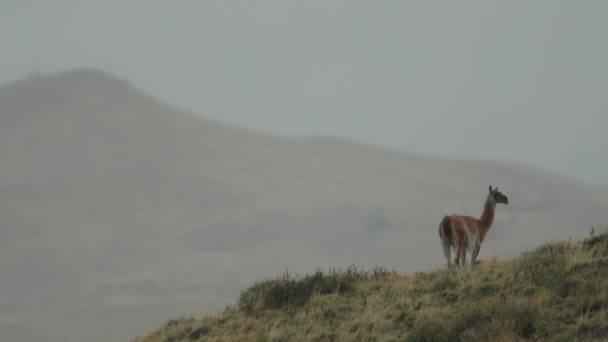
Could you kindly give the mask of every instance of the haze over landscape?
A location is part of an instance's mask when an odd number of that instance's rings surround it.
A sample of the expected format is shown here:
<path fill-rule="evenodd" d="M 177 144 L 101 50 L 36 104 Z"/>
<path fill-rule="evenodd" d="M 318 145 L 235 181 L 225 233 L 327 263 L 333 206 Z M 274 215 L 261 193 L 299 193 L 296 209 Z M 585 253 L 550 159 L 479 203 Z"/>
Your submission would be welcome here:
<path fill-rule="evenodd" d="M 468 1 L 448 4 L 397 2 L 378 4 L 361 1 L 317 1 L 295 2 L 273 1 L 188 1 L 177 4 L 163 1 L 75 1 L 29 2 L 2 0 L 0 22 L 3 62 L 0 66 L 0 84 L 17 79 L 32 71 L 57 71 L 80 67 L 97 67 L 127 79 L 149 93 L 179 107 L 217 119 L 260 130 L 283 133 L 336 135 L 416 153 L 452 158 L 510 160 L 531 164 L 595 183 L 608 184 L 607 159 L 603 150 L 608 140 L 604 130 L 608 125 L 606 103 L 608 46 L 605 42 L 607 2 L 601 1 L 570 2 L 566 1 Z"/>
<path fill-rule="evenodd" d="M 445 213 L 479 214 L 489 185 L 498 185 L 511 203 L 500 208 L 479 258 L 508 258 L 548 240 L 583 236 L 608 222 L 608 178 L 606 92 L 608 88 L 605 2 L 472 2 L 448 4 L 333 2 L 181 2 L 57 1 L 39 4 L 0 0 L 0 33 L 4 57 L 0 70 L 0 335 L 9 340 L 46 341 L 124 341 L 146 332 L 170 318 L 214 312 L 235 299 L 241 290 L 256 280 L 284 272 L 302 273 L 351 265 L 381 265 L 406 273 L 444 266 L 436 227 Z"/>

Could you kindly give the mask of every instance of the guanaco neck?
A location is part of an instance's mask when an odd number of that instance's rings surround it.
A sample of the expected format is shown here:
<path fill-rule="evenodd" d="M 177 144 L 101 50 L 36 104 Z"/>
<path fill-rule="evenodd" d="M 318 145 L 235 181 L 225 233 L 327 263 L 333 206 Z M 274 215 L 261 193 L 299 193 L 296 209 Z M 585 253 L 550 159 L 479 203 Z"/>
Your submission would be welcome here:
<path fill-rule="evenodd" d="M 483 239 L 493 223 L 496 203 L 492 196 L 489 194 L 485 202 L 483 211 L 481 216 L 479 220 L 480 224 L 480 237 L 482 241 Z"/>

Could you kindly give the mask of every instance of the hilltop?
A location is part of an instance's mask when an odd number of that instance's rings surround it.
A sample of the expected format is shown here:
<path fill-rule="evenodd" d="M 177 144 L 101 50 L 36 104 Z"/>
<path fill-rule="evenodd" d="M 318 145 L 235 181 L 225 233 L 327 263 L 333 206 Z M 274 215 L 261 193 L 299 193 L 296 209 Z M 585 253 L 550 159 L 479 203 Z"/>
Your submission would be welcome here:
<path fill-rule="evenodd" d="M 445 269 L 403 276 L 380 267 L 367 271 L 351 267 L 344 271 L 322 272 L 295 277 L 288 274 L 260 282 L 243 291 L 237 304 L 226 308 L 223 312 L 200 319 L 186 318 L 169 321 L 165 326 L 145 337 L 137 338 L 135 342 L 174 341 L 495 341 L 540 340 L 560 341 L 608 339 L 608 232 L 579 242 L 565 241 L 545 244 L 516 258 L 504 261 L 488 260 L 481 263 L 476 269 L 457 274 Z"/>
<path fill-rule="evenodd" d="M 137 85 L 99 70 L 82 69 L 36 75 L 0 87 L 0 275 L 0 330 L 6 340 L 41 342 L 50 340 L 81 341 L 83 335 L 94 341 L 123 341 L 180 314 L 213 312 L 221 308 L 247 284 L 285 269 L 295 273 L 339 265 L 385 265 L 402 273 L 437 268 L 443 261 L 436 228 L 442 216 L 449 213 L 479 215 L 489 184 L 498 185 L 512 202 L 498 209 L 495 222 L 481 251 L 480 258 L 514 256 L 545 241 L 586 235 L 592 225 L 608 222 L 608 193 L 558 174 L 514 163 L 436 159 L 329 137 L 286 137 L 249 131 L 176 108 L 139 90 Z"/>

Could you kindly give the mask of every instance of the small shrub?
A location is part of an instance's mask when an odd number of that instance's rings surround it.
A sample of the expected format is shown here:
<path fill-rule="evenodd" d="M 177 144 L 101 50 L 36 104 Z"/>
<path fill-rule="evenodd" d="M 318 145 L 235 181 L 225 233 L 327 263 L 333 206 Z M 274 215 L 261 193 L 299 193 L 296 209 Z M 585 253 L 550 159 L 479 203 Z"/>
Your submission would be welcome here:
<path fill-rule="evenodd" d="M 577 338 L 584 340 L 603 340 L 608 339 L 608 322 L 596 320 L 591 320 L 587 321 L 584 321 L 579 324 L 577 328 Z"/>
<path fill-rule="evenodd" d="M 403 325 L 408 328 L 411 328 L 416 320 L 416 314 L 413 312 L 404 309 L 394 318 L 393 322 L 398 325 Z"/>
<path fill-rule="evenodd" d="M 425 314 L 420 316 L 414 321 L 411 332 L 406 341 L 457 341 L 466 330 L 482 325 L 491 319 L 491 313 L 487 310 L 485 305 L 468 306 L 450 314 L 446 313 L 437 313 L 433 315 Z"/>
<path fill-rule="evenodd" d="M 178 320 L 172 319 L 167 322 L 165 326 L 168 327 L 176 326 L 180 324 L 180 321 Z"/>
<path fill-rule="evenodd" d="M 444 319 L 429 316 L 425 315 L 416 319 L 413 325 L 412 330 L 406 341 L 411 342 L 428 342 L 435 341 L 439 342 L 446 341 L 452 341 L 454 336 L 446 329 L 446 323 Z"/>
<path fill-rule="evenodd" d="M 192 329 L 188 335 L 188 339 L 192 341 L 197 340 L 211 332 L 210 328 L 206 326 L 199 326 L 198 328 Z"/>
<path fill-rule="evenodd" d="M 442 291 L 455 289 L 457 286 L 457 282 L 453 279 L 449 277 L 445 277 L 441 279 L 437 280 L 433 286 L 432 291 Z"/>
<path fill-rule="evenodd" d="M 273 338 L 272 337 L 271 342 L 287 342 L 291 341 L 290 337 L 284 336 L 280 337 Z"/>
<path fill-rule="evenodd" d="M 414 287 L 409 290 L 409 296 L 415 298 L 416 298 L 420 296 L 426 292 L 424 288 L 422 287 Z"/>
<path fill-rule="evenodd" d="M 484 297 L 491 296 L 497 293 L 500 288 L 500 285 L 494 282 L 483 282 L 476 287 L 475 288 L 474 292 L 476 296 L 477 297 L 482 298 Z"/>
<path fill-rule="evenodd" d="M 564 242 L 558 242 L 548 243 L 539 247 L 530 254 L 534 255 L 563 255 L 572 252 L 576 248 L 576 244 L 569 241 Z"/>
<path fill-rule="evenodd" d="M 536 286 L 532 285 L 518 285 L 520 286 L 516 286 L 511 289 L 509 289 L 509 292 L 513 295 L 520 297 L 530 298 L 537 294 L 539 290 L 540 289 Z"/>
<path fill-rule="evenodd" d="M 256 338 L 256 342 L 269 342 L 269 338 L 266 335 L 262 334 L 258 334 Z"/>
<path fill-rule="evenodd" d="M 572 299 L 574 300 L 573 306 L 578 314 L 586 314 L 595 312 L 599 311 L 603 309 L 608 310 L 608 299 L 603 294 L 602 295 L 593 297 L 589 296 L 584 296 Z"/>
<path fill-rule="evenodd" d="M 455 291 L 449 290 L 445 290 L 447 291 L 441 292 L 435 296 L 436 298 L 440 300 L 441 303 L 446 304 L 450 304 L 454 303 L 458 300 L 459 296 L 457 292 Z"/>
<path fill-rule="evenodd" d="M 519 336 L 523 338 L 529 339 L 537 332 L 539 316 L 538 310 L 526 303 L 507 303 L 504 305 L 499 306 L 499 318 L 512 324 L 515 332 Z"/>
<path fill-rule="evenodd" d="M 322 332 L 315 337 L 314 336 L 313 341 L 318 342 L 329 342 L 338 341 L 338 335 L 334 332 Z"/>
<path fill-rule="evenodd" d="M 487 322 L 482 325 L 478 325 L 467 328 L 461 335 L 460 338 L 461 341 L 491 341 L 504 340 L 506 339 L 500 337 L 511 337 L 506 340 L 516 340 L 515 335 L 508 326 L 507 328 L 503 321 L 495 319 L 492 320 Z"/>
<path fill-rule="evenodd" d="M 577 289 L 581 288 L 581 282 L 575 279 L 567 279 L 559 286 L 558 291 L 558 295 L 562 298 L 574 295 Z"/>
<path fill-rule="evenodd" d="M 452 328 L 452 334 L 457 337 L 461 335 L 464 331 L 471 328 L 480 326 L 484 324 L 491 319 L 492 313 L 492 306 L 485 303 L 478 303 L 475 305 L 466 307 L 461 310 L 457 313 L 455 318 L 456 322 Z"/>
<path fill-rule="evenodd" d="M 239 305 L 242 310 L 247 313 L 251 313 L 257 309 L 278 309 L 289 306 L 303 306 L 314 294 L 343 294 L 352 292 L 357 281 L 373 279 L 377 279 L 380 277 L 387 277 L 392 273 L 383 268 L 376 268 L 369 272 L 353 266 L 351 266 L 344 271 L 338 270 L 332 270 L 326 274 L 320 271 L 310 274 L 302 276 L 293 276 L 286 272 L 282 277 L 257 283 L 241 293 L 239 300 Z"/>
<path fill-rule="evenodd" d="M 608 256 L 608 230 L 600 235 L 592 236 L 584 240 L 581 245 L 583 249 L 587 251 L 591 251 L 594 257 L 604 256 Z"/>
<path fill-rule="evenodd" d="M 520 273 L 524 279 L 536 286 L 552 290 L 557 290 L 562 284 L 567 277 L 566 268 L 567 256 L 563 254 L 553 254 L 541 248 L 541 252 L 536 252 L 523 256 L 519 262 L 516 271 Z M 548 250 L 552 251 L 555 249 L 550 249 Z"/>
<path fill-rule="evenodd" d="M 575 341 L 577 336 L 577 329 L 575 328 L 570 328 L 565 331 L 558 334 L 552 337 L 552 340 L 556 342 L 564 342 Z"/>
<path fill-rule="evenodd" d="M 321 304 L 320 308 L 321 312 L 321 316 L 323 319 L 330 320 L 330 321 L 335 319 L 338 318 L 338 314 L 339 314 L 337 307 L 333 305 L 326 305 L 322 303 Z"/>
<path fill-rule="evenodd" d="M 581 274 L 588 277 L 591 276 L 599 276 L 605 274 L 608 270 L 608 258 L 600 258 L 602 259 L 597 259 L 589 262 L 579 263 L 573 266 L 570 271 L 571 274 Z"/>
<path fill-rule="evenodd" d="M 383 280 L 393 276 L 396 276 L 396 271 L 392 271 L 387 268 L 379 266 L 375 266 L 369 273 L 369 277 L 372 279 L 377 280 Z"/>

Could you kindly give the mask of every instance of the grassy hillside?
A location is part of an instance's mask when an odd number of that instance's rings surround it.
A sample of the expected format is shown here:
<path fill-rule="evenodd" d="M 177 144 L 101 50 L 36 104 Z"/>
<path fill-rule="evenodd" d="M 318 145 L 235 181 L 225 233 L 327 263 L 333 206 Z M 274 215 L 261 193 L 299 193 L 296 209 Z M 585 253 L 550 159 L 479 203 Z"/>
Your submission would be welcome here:
<path fill-rule="evenodd" d="M 482 262 L 475 270 L 457 274 L 442 270 L 403 276 L 380 267 L 367 271 L 352 267 L 344 271 L 320 272 L 303 276 L 283 275 L 277 278 L 259 282 L 242 292 L 237 305 L 226 308 L 222 313 L 198 319 L 184 318 L 170 321 L 162 328 L 145 337 L 137 338 L 136 342 L 169 341 L 451 341 L 457 340 L 484 341 L 549 340 L 559 341 L 608 339 L 608 232 L 577 242 L 567 241 L 546 244 L 517 258 L 505 261 L 490 260 Z"/>

